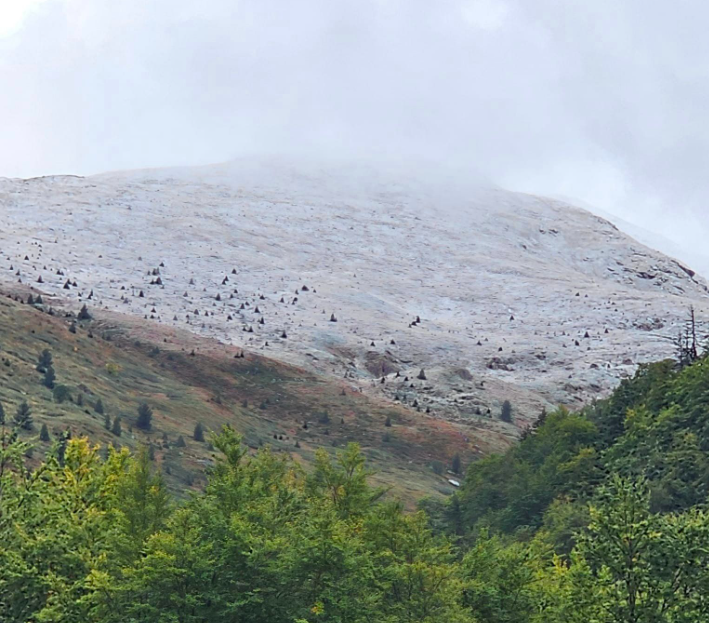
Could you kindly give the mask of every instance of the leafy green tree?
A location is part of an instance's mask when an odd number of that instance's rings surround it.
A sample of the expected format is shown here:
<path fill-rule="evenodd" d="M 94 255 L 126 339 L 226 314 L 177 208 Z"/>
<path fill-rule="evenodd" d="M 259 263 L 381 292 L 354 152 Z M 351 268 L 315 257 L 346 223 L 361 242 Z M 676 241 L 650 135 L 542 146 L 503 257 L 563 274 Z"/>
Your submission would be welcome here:
<path fill-rule="evenodd" d="M 704 511 L 697 510 L 680 515 L 659 515 L 650 513 L 650 490 L 647 482 L 614 477 L 609 484 L 599 490 L 597 502 L 591 506 L 591 521 L 588 532 L 582 535 L 572 558 L 571 578 L 572 584 L 573 621 L 603 620 L 612 623 L 668 623 L 706 620 L 709 615 L 709 602 L 706 598 L 709 579 L 709 568 L 705 545 L 709 536 L 709 518 Z"/>
<path fill-rule="evenodd" d="M 499 536 L 490 536 L 486 531 L 482 531 L 471 548 L 465 555 L 462 562 L 465 584 L 463 603 L 475 613 L 479 620 L 489 623 L 526 623 L 532 620 L 544 597 L 539 587 L 539 570 L 543 565 L 539 554 L 526 544 L 517 543 L 505 544 Z"/>

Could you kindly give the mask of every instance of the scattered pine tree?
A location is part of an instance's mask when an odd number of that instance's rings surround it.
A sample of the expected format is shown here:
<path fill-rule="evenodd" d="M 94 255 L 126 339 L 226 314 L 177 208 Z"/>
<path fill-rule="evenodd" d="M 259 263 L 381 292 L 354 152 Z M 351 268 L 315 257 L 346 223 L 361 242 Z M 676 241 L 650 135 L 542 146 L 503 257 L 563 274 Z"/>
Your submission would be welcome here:
<path fill-rule="evenodd" d="M 138 408 L 138 417 L 136 422 L 136 426 L 141 430 L 150 431 L 152 427 L 152 422 L 153 412 L 150 406 L 146 403 L 142 403 Z"/>

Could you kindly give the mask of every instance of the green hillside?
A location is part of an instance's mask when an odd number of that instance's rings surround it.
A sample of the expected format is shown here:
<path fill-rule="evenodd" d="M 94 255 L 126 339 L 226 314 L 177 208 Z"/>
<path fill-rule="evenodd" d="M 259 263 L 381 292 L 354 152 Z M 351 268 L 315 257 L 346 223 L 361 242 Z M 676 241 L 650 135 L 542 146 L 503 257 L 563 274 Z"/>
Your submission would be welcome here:
<path fill-rule="evenodd" d="M 266 445 L 293 455 L 298 460 L 310 465 L 318 448 L 326 447 L 331 453 L 352 441 L 360 443 L 375 473 L 374 481 L 390 487 L 410 505 L 423 496 L 449 494 L 452 490 L 439 467 L 448 468 L 457 454 L 466 464 L 474 456 L 464 436 L 471 432 L 416 412 L 371 399 L 340 384 L 251 353 L 241 356 L 240 349 L 216 348 L 189 335 L 152 333 L 148 335 L 141 327 L 95 319 L 76 322 L 62 313 L 49 314 L 49 305 L 28 305 L 7 297 L 0 298 L 0 402 L 10 418 L 24 400 L 29 404 L 33 421 L 31 430 L 20 430 L 23 438 L 36 438 L 45 424 L 52 441 L 70 431 L 72 436 L 88 436 L 92 441 L 135 449 L 142 444 L 149 445 L 156 464 L 161 467 L 171 491 L 179 492 L 203 486 L 205 467 L 213 462 L 214 452 L 209 443 L 193 439 L 198 422 L 209 432 L 229 423 L 244 436 L 244 443 L 253 450 Z M 47 349 L 51 355 L 55 389 L 44 386 L 45 374 L 37 370 L 40 355 Z M 137 427 L 138 409 L 145 402 L 153 412 L 150 431 Z M 50 441 L 38 445 L 37 459 L 49 447 Z M 111 432 L 120 417 L 121 436 Z M 485 439 L 475 437 L 475 443 L 490 448 Z"/>
<path fill-rule="evenodd" d="M 324 421 L 308 427 L 310 437 L 282 426 L 290 409 L 310 407 L 353 418 L 373 429 L 374 419 L 336 390 L 299 371 L 254 358 L 228 359 L 126 343 L 124 337 L 99 338 L 108 327 L 88 322 L 71 334 L 67 321 L 15 303 L 2 302 L 2 314 L 15 320 L 3 344 L 3 401 L 8 403 L 0 433 L 0 618 L 9 623 L 91 621 L 97 623 L 317 623 L 698 623 L 709 620 L 709 359 L 706 355 L 681 368 L 671 360 L 643 366 L 610 397 L 575 414 L 563 409 L 544 416 L 512 449 L 471 463 L 460 491 L 447 499 L 426 498 L 426 511 L 411 512 L 375 483 L 367 466 L 405 461 L 404 442 L 377 455 L 376 431 L 362 437 L 374 459 L 369 462 L 356 444 L 326 445 L 315 451 Z M 101 415 L 86 406 L 105 394 L 108 413 L 122 413 L 135 438 L 106 431 Z M 287 436 L 311 452 L 281 452 L 278 445 L 246 441 L 264 432 Z M 203 442 L 190 438 L 180 450 L 160 439 L 190 434 L 198 421 L 217 431 Z M 178 469 L 200 476 L 190 497 L 169 494 Z M 138 431 L 138 403 L 153 407 L 152 432 Z M 60 403 L 45 384 L 66 379 L 72 399 Z M 39 423 L 63 422 L 49 431 L 54 440 L 36 441 Z M 271 399 L 264 409 L 238 405 L 248 391 L 249 400 Z M 22 430 L 28 409 L 17 408 L 25 399 L 31 411 L 33 431 Z M 53 351 L 52 375 L 46 353 L 39 362 L 42 344 Z M 400 415 L 393 429 L 415 426 Z M 424 483 L 423 472 L 410 471 L 411 482 Z M 122 448 L 92 445 L 96 438 Z M 77 404 L 77 389 L 85 395 L 82 405 Z M 335 410 L 339 398 L 348 410 Z M 249 429 L 243 438 L 234 428 Z M 202 456 L 208 463 L 197 473 Z"/>

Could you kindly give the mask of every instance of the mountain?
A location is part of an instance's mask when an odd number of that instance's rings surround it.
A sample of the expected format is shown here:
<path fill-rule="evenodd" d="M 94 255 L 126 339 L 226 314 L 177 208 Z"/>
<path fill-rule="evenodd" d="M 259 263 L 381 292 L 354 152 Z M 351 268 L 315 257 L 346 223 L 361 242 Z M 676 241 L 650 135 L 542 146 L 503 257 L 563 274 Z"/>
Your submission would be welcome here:
<path fill-rule="evenodd" d="M 0 181 L 2 260 L 0 275 L 7 283 L 21 280 L 75 310 L 86 302 L 98 317 L 137 317 L 157 329 L 178 328 L 346 382 L 348 389 L 454 421 L 511 436 L 515 427 L 498 421 L 503 400 L 512 402 L 515 425 L 523 429 L 544 409 L 559 404 L 580 405 L 604 395 L 641 362 L 664 358 L 673 352 L 667 337 L 676 335 L 691 304 L 702 319 L 708 314 L 706 282 L 688 267 L 633 240 L 606 220 L 559 201 L 505 191 L 438 167 L 424 169 L 358 164 L 319 164 L 255 158 L 207 167 L 110 173 L 86 178 L 63 176 Z"/>
<path fill-rule="evenodd" d="M 8 425 L 13 425 L 16 409 L 26 400 L 34 423 L 30 431 L 21 431 L 24 438 L 36 438 L 43 425 L 47 425 L 49 440 L 38 443 L 37 460 L 69 430 L 74 437 L 87 436 L 93 442 L 136 450 L 140 445 L 152 446 L 155 463 L 161 467 L 170 488 L 178 493 L 203 486 L 205 467 L 212 464 L 215 453 L 206 434 L 204 443 L 192 437 L 198 422 L 209 432 L 230 424 L 244 436 L 244 444 L 252 450 L 270 445 L 276 452 L 288 453 L 303 464 L 311 464 L 319 447 L 334 453 L 350 442 L 359 443 L 378 484 L 393 488 L 395 494 L 410 505 L 423 496 L 449 494 L 453 489 L 444 474 L 457 454 L 465 466 L 475 455 L 503 449 L 509 442 L 506 437 L 493 431 L 474 430 L 476 451 L 468 441 L 472 428 L 419 414 L 373 396 L 351 391 L 346 384 L 236 348 L 227 348 L 181 331 L 167 331 L 125 322 L 75 319 L 72 313 L 52 309 L 49 304 L 24 304 L 26 293 L 0 298 L 0 401 Z M 40 354 L 50 351 L 54 373 L 54 388 L 45 386 L 45 374 L 37 370 Z M 138 407 L 145 402 L 154 411 L 150 431 L 138 428 Z M 120 435 L 112 431 L 116 420 L 120 418 Z"/>

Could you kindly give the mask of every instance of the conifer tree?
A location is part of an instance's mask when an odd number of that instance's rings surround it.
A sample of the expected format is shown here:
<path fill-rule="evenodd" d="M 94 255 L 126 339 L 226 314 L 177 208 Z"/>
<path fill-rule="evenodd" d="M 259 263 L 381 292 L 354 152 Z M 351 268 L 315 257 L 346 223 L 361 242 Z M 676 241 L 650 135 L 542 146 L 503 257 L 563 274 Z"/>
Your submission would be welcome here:
<path fill-rule="evenodd" d="M 461 460 L 459 455 L 455 454 L 452 460 L 451 467 L 452 471 L 456 474 L 460 474 L 461 472 Z"/>
<path fill-rule="evenodd" d="M 51 366 L 53 362 L 53 358 L 50 350 L 44 349 L 38 357 L 38 362 L 36 368 L 37 371 L 43 373 Z"/>
<path fill-rule="evenodd" d="M 122 433 L 121 421 L 121 417 L 116 417 L 114 420 L 111 430 L 111 431 L 115 436 L 120 437 Z"/>
<path fill-rule="evenodd" d="M 199 442 L 203 442 L 204 440 L 204 432 L 202 424 L 199 421 L 195 426 L 193 436 L 194 439 Z"/>
<path fill-rule="evenodd" d="M 48 442 L 50 439 L 49 433 L 47 428 L 46 423 L 43 423 L 41 428 L 40 435 L 40 440 L 43 442 Z"/>
<path fill-rule="evenodd" d="M 151 430 L 152 426 L 152 421 L 153 411 L 147 403 L 142 403 L 138 408 L 138 419 L 137 417 L 136 425 L 139 429 L 147 431 Z"/>
<path fill-rule="evenodd" d="M 86 304 L 84 304 L 76 318 L 81 321 L 86 320 L 91 320 L 92 318 L 91 314 L 89 312 Z"/>
<path fill-rule="evenodd" d="M 503 403 L 501 413 L 501 420 L 508 423 L 512 423 L 512 406 L 509 400 L 505 400 Z"/>
<path fill-rule="evenodd" d="M 18 407 L 14 417 L 14 423 L 19 427 L 26 430 L 31 430 L 33 425 L 33 421 L 31 413 L 31 409 L 27 401 L 23 401 Z"/>
<path fill-rule="evenodd" d="M 49 389 L 54 389 L 55 385 L 56 377 L 55 372 L 53 366 L 49 365 L 46 369 L 44 375 L 43 381 L 43 385 Z"/>

